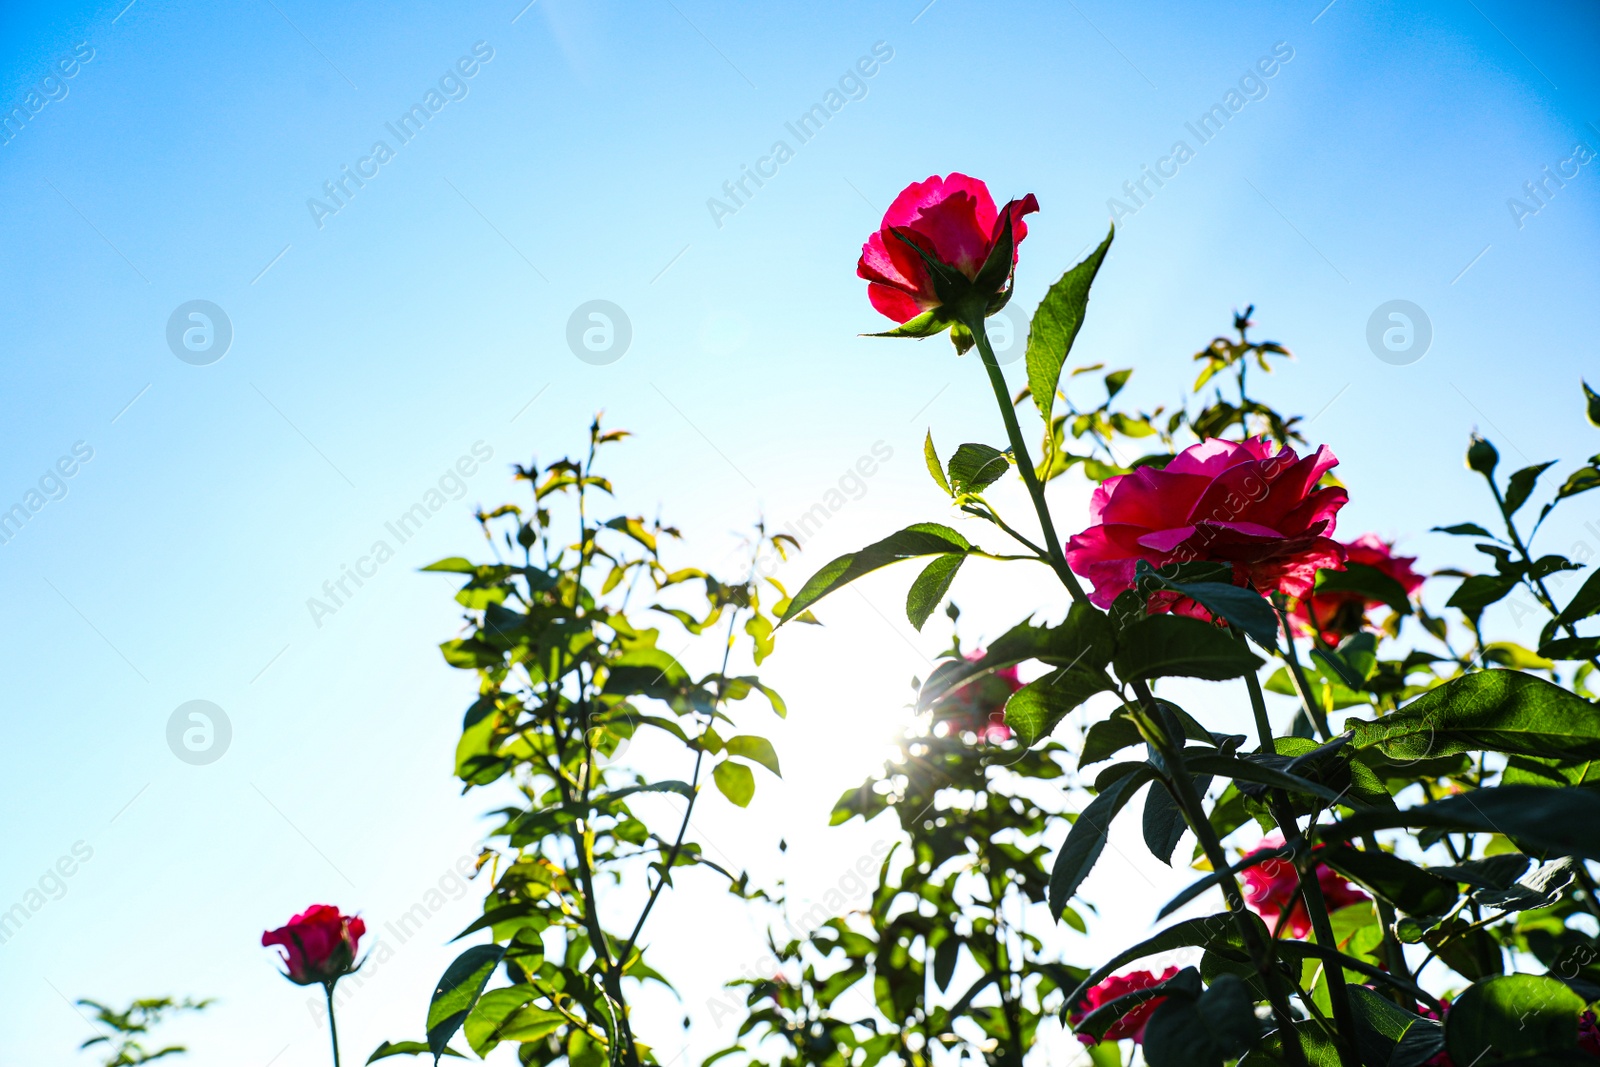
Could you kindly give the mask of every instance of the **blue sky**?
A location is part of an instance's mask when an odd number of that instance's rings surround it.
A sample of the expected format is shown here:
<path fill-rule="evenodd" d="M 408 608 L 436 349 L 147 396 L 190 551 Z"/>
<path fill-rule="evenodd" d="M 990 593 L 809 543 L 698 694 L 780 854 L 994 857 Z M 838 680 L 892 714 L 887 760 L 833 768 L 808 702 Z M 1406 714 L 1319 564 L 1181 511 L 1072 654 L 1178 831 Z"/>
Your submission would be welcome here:
<path fill-rule="evenodd" d="M 809 544 L 788 580 L 909 521 L 947 518 L 918 453 L 926 428 L 944 445 L 1001 438 L 980 369 L 943 343 L 881 342 L 853 261 L 883 209 L 905 183 L 957 169 L 985 178 L 998 196 L 1039 195 L 1018 274 L 1017 322 L 1117 213 L 1123 223 L 1078 343 L 1078 358 L 1137 368 L 1126 395 L 1141 407 L 1172 402 L 1191 375 L 1190 357 L 1244 305 L 1298 356 L 1258 389 L 1335 449 L 1352 494 L 1340 531 L 1392 536 L 1434 568 L 1468 561 L 1429 526 L 1483 516 L 1485 503 L 1459 457 L 1475 425 L 1515 464 L 1600 452 L 1577 398 L 1597 330 L 1597 161 L 1531 202 L 1523 187 L 1600 144 L 1592 5 L 1503 3 L 978 4 L 949 0 L 771 7 L 682 0 L 581 4 L 573 0 L 323 9 L 293 0 L 5 7 L 0 105 L 21 109 L 0 149 L 0 322 L 5 338 L 0 508 L 40 503 L 0 551 L 0 588 L 8 604 L 0 908 L 16 901 L 79 842 L 93 853 L 0 949 L 0 1063 L 63 1063 L 90 1030 L 63 999 L 193 992 L 223 1001 L 185 1030 L 197 1063 L 322 1063 L 324 1032 L 255 940 L 305 904 L 326 899 L 381 922 L 420 901 L 477 842 L 489 796 L 459 796 L 447 769 L 470 683 L 436 656 L 458 621 L 447 584 L 415 568 L 475 546 L 471 508 L 513 498 L 506 465 L 577 449 L 594 410 L 640 436 L 613 459 L 624 504 L 683 526 L 696 559 L 724 560 L 754 517 L 791 521 L 879 443 L 892 455 Z M 795 884 L 820 891 L 880 836 L 876 828 L 824 829 L 831 799 L 867 771 L 945 631 L 912 632 L 896 610 L 909 576 L 887 572 L 826 611 L 827 628 L 793 635 L 767 667 L 794 710 L 777 735 L 788 775 L 744 815 L 707 804 L 702 837 L 770 879 L 770 842 L 785 833 Z M 645 1007 L 668 1047 L 686 1010 L 691 1058 L 728 1041 L 704 1002 L 756 952 L 756 922 L 709 888 L 688 888 L 660 920 L 659 951 L 681 957 L 686 1004 Z M 476 903 L 455 899 L 365 987 L 340 1020 L 348 1058 L 418 1030 L 427 993 Z M 447 501 L 334 615 L 314 620 L 306 604 L 433 489 Z M 1041 605 L 1028 575 L 978 571 L 956 590 L 974 641 Z M 1179 874 L 1096 874 L 1134 915 L 1061 940 L 1078 957 L 1131 939 Z M 223 707 L 233 728 L 228 752 L 206 767 L 179 762 L 166 745 L 168 718 L 191 699 Z M 1365 341 L 1373 310 L 1399 298 L 1423 308 L 1434 338 L 1420 362 L 1382 363 Z M 221 307 L 233 334 L 225 356 L 202 366 L 177 358 L 166 337 L 174 310 L 195 299 Z M 568 319 L 593 299 L 622 308 L 633 338 L 620 359 L 597 366 L 568 349 Z M 1187 130 L 1276 53 L 1276 69 L 1206 143 Z M 793 154 L 730 215 L 707 204 L 765 158 L 782 139 Z M 1548 533 L 1551 550 L 1600 541 L 1600 512 L 1583 498 Z M 1132 211 L 1125 190 L 1181 142 L 1194 154 Z M 785 128 L 838 88 L 843 106 L 804 144 Z M 432 90 L 439 107 L 406 143 L 387 130 Z M 1083 526 L 1081 486 L 1052 489 L 1066 531 Z"/>

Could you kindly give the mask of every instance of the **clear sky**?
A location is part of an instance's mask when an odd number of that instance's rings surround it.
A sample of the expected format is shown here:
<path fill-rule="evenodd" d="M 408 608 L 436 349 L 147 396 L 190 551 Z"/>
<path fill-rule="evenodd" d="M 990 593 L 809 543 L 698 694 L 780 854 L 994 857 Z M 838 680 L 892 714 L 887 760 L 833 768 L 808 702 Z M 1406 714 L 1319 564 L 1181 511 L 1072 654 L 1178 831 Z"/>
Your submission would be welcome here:
<path fill-rule="evenodd" d="M 313 900 L 361 911 L 376 927 L 420 901 L 479 840 L 490 794 L 460 796 L 448 768 L 471 678 L 445 667 L 435 649 L 458 625 L 449 583 L 415 568 L 476 547 L 472 508 L 513 498 L 507 464 L 577 449 L 592 411 L 639 435 L 612 467 L 625 505 L 683 526 L 693 559 L 722 561 L 758 514 L 783 524 L 810 508 L 879 443 L 891 456 L 810 543 L 788 580 L 910 521 L 949 518 L 920 461 L 920 440 L 1001 442 L 981 368 L 946 344 L 859 339 L 881 326 L 853 272 L 860 244 L 903 184 L 956 169 L 987 179 L 997 196 L 1039 195 L 1018 274 L 1017 323 L 1116 213 L 1122 228 L 1097 286 L 1077 355 L 1137 369 L 1126 396 L 1144 407 L 1175 400 L 1198 350 L 1244 305 L 1298 356 L 1260 390 L 1336 450 L 1353 497 L 1339 529 L 1395 537 L 1433 568 L 1467 561 L 1429 526 L 1484 516 L 1484 502 L 1459 457 L 1475 425 L 1515 464 L 1600 452 L 1577 399 L 1599 324 L 1600 161 L 1578 162 L 1600 146 L 1593 4 L 1469 0 L 1182 4 L 895 2 L 766 5 L 679 1 L 317 5 L 297 0 L 117 0 L 109 4 L 5 5 L 1 12 L 0 359 L 0 506 L 28 512 L 0 549 L 0 592 L 6 603 L 0 909 L 21 901 L 66 856 L 44 902 L 0 948 L 0 1065 L 67 1063 L 91 1029 L 64 1000 L 169 993 L 219 996 L 209 1015 L 179 1029 L 198 1064 L 325 1063 L 324 1032 L 256 939 Z M 879 836 L 877 827 L 825 829 L 831 800 L 867 772 L 946 629 L 912 632 L 897 610 L 910 574 L 887 572 L 820 611 L 827 627 L 786 636 L 766 672 L 793 709 L 776 737 L 788 777 L 741 814 L 714 798 L 696 824 L 702 841 L 772 879 L 771 842 L 785 834 L 796 887 L 820 893 Z M 643 1008 L 663 1050 L 688 1040 L 692 1061 L 733 1037 L 705 1000 L 757 956 L 756 924 L 706 882 L 660 912 L 655 944 L 682 977 L 686 1004 Z M 476 900 L 449 900 L 342 1013 L 347 1063 L 384 1039 L 419 1036 L 425 1000 Z M 1134 939 L 1184 874 L 1107 862 L 1086 889 L 1122 916 L 1061 940 L 1073 960 Z M 970 643 L 1040 609 L 1034 575 L 972 568 L 956 586 Z M 306 605 L 436 488 L 444 505 L 331 616 Z M 173 756 L 167 722 L 193 699 L 222 707 L 232 728 L 225 755 L 198 767 Z M 1429 351 L 1404 366 L 1379 360 L 1366 339 L 1375 309 L 1410 300 L 1432 324 Z M 632 339 L 612 363 L 580 360 L 568 343 L 568 320 L 594 299 L 622 309 Z M 1549 543 L 1600 545 L 1600 510 L 1581 497 Z M 1052 489 L 1066 532 L 1083 526 L 1083 490 Z M 785 125 L 836 100 L 825 126 L 802 141 Z M 1228 119 L 1203 140 L 1189 128 L 1219 104 Z M 1502 612 L 1505 636 L 1535 636 Z"/>

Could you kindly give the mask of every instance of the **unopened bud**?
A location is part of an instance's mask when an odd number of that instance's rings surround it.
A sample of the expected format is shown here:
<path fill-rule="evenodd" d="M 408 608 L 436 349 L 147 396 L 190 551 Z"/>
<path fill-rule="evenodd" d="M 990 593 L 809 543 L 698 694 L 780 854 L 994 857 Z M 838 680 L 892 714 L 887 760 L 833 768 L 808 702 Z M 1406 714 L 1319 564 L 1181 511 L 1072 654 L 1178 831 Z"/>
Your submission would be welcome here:
<path fill-rule="evenodd" d="M 1487 477 L 1491 477 L 1498 463 L 1498 454 L 1495 448 L 1486 440 L 1474 434 L 1466 454 L 1466 463 L 1469 468 Z"/>

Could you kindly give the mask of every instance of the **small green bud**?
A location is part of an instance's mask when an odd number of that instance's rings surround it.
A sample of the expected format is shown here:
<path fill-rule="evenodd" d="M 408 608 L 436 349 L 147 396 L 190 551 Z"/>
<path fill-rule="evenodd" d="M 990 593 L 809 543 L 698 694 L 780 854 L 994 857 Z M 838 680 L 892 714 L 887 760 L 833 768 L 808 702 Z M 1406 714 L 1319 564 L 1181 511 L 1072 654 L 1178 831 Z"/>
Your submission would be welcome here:
<path fill-rule="evenodd" d="M 1499 456 L 1492 444 L 1480 436 L 1474 434 L 1466 454 L 1466 462 L 1469 469 L 1491 478 L 1497 466 Z"/>

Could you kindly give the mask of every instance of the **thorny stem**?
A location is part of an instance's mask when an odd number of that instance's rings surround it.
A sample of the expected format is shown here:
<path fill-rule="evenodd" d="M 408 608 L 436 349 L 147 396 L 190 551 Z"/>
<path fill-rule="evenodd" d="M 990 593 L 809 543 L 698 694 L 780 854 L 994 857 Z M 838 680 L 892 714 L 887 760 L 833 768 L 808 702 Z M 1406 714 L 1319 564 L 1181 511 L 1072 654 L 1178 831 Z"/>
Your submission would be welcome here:
<path fill-rule="evenodd" d="M 1004 378 L 986 334 L 981 312 L 965 324 L 974 336 L 1005 424 L 1016 464 L 1024 480 L 1038 516 L 1052 566 L 1075 601 L 1087 601 L 1087 596 L 1077 578 L 1068 567 L 1045 499 L 1043 486 L 1039 480 L 1026 446 Z"/>

